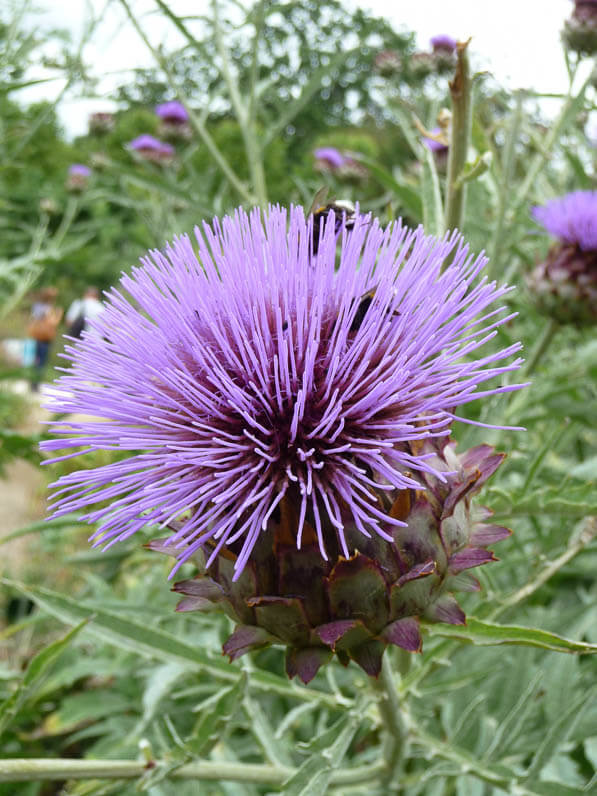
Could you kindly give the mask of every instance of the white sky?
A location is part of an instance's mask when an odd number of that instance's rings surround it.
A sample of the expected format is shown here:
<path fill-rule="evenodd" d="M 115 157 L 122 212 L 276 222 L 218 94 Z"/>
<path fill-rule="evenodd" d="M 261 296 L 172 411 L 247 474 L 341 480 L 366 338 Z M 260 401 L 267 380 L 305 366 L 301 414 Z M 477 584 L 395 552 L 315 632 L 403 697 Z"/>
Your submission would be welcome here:
<path fill-rule="evenodd" d="M 567 88 L 567 76 L 559 36 L 564 21 L 573 8 L 569 0 L 421 0 L 361 0 L 357 4 L 391 20 L 398 29 L 402 26 L 415 31 L 420 49 L 427 49 L 430 36 L 443 32 L 463 41 L 472 36 L 471 48 L 477 65 L 492 71 L 500 82 L 511 88 L 530 88 L 542 92 L 564 93 Z M 90 4 L 101 21 L 92 40 L 86 47 L 85 58 L 96 74 L 106 76 L 99 84 L 100 97 L 91 99 L 70 97 L 61 104 L 60 117 L 68 133 L 72 136 L 86 132 L 89 112 L 110 109 L 109 94 L 123 70 L 152 65 L 153 61 L 144 44 L 130 24 L 117 0 L 107 5 L 101 0 L 36 0 L 35 4 L 44 14 L 30 17 L 32 26 L 43 29 L 53 27 L 69 28 L 77 41 Z M 151 12 L 156 8 L 152 0 L 129 0 L 154 44 L 164 43 L 173 47 L 180 41 L 170 25 Z M 181 14 L 209 13 L 210 0 L 170 0 L 171 7 Z M 20 94 L 22 101 L 50 98 L 60 90 L 61 84 L 57 81 Z M 543 111 L 551 112 L 548 103 Z"/>

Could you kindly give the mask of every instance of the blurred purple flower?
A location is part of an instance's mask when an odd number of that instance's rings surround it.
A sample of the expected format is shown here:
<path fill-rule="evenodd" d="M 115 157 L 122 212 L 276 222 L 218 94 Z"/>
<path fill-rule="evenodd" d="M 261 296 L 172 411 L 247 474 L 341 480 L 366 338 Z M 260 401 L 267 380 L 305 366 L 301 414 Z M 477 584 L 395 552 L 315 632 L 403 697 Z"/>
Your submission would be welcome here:
<path fill-rule="evenodd" d="M 66 179 L 65 186 L 66 190 L 75 193 L 82 193 L 88 186 L 92 171 L 89 167 L 83 164 L 72 164 L 68 170 L 68 175 Z"/>
<path fill-rule="evenodd" d="M 70 176 L 91 177 L 92 171 L 88 166 L 82 164 L 72 164 L 67 171 Z"/>
<path fill-rule="evenodd" d="M 139 154 L 146 159 L 159 162 L 169 160 L 174 156 L 175 150 L 171 145 L 160 140 L 149 134 L 142 134 L 130 142 L 128 147 Z"/>
<path fill-rule="evenodd" d="M 549 201 L 545 205 L 533 207 L 532 216 L 553 236 L 564 242 L 577 245 L 583 251 L 597 251 L 597 191 L 585 191 L 579 190 Z"/>
<path fill-rule="evenodd" d="M 237 579 L 285 494 L 294 504 L 298 518 L 295 541 L 300 549 L 304 527 L 313 526 L 323 559 L 332 540 L 349 557 L 344 530 L 346 523 L 368 538 L 374 533 L 392 543 L 391 528 L 405 525 L 381 510 L 374 490 L 421 489 L 412 473 L 428 473 L 445 480 L 416 441 L 448 436 L 456 408 L 480 397 L 517 389 L 518 385 L 477 389 L 486 381 L 518 368 L 521 360 L 502 363 L 521 349 L 518 344 L 477 357 L 476 352 L 509 317 L 504 306 L 491 307 L 510 290 L 479 277 L 487 258 L 474 256 L 456 233 L 439 240 L 395 223 L 384 229 L 372 217 L 355 215 L 353 229 L 340 228 L 341 250 L 338 263 L 336 216 L 330 211 L 317 252 L 313 255 L 312 216 L 305 220 L 303 209 L 271 207 L 265 215 L 257 209 L 195 228 L 197 252 L 186 235 L 178 238 L 162 252 L 154 250 L 108 296 L 104 310 L 81 340 L 65 348 L 72 365 L 59 380 L 60 390 L 53 411 L 92 418 L 54 420 L 51 431 L 60 438 L 42 442 L 43 451 L 71 449 L 128 451 L 130 456 L 107 465 L 70 473 L 56 481 L 54 516 L 84 509 L 87 522 L 100 524 L 93 537 L 96 544 L 125 540 L 148 523 L 175 528 L 169 542 L 179 547 L 179 565 L 201 548 L 213 562 L 225 544 L 235 551 Z"/>
<path fill-rule="evenodd" d="M 324 147 L 316 149 L 313 153 L 316 161 L 327 168 L 334 169 L 340 168 L 346 161 L 345 157 L 338 149 L 331 147 Z"/>
<path fill-rule="evenodd" d="M 178 101 L 174 100 L 160 104 L 154 109 L 158 117 L 171 124 L 186 124 L 190 118 L 185 107 Z"/>
<path fill-rule="evenodd" d="M 447 144 L 443 143 L 442 141 L 436 140 L 432 138 L 424 137 L 424 143 L 432 152 L 436 152 L 440 153 L 447 152 L 449 148 Z M 441 136 L 445 136 L 445 131 L 440 127 L 434 127 L 430 132 L 434 135 Z"/>
<path fill-rule="evenodd" d="M 457 41 L 453 38 L 445 34 L 440 34 L 431 38 L 430 42 L 434 53 L 440 51 L 453 53 L 456 49 L 457 45 Z"/>

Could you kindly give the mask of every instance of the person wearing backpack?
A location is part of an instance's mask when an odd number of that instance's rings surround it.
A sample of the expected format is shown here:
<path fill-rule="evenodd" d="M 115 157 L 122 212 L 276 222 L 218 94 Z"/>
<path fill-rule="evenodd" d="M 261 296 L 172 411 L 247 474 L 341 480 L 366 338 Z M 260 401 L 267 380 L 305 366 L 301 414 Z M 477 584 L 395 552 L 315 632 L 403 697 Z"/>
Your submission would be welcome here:
<path fill-rule="evenodd" d="M 104 309 L 103 305 L 99 300 L 99 291 L 96 287 L 90 286 L 85 291 L 83 297 L 75 300 L 68 309 L 66 316 L 67 329 L 67 334 L 71 337 L 79 339 L 87 326 L 88 320 L 92 320 L 97 317 Z"/>
<path fill-rule="evenodd" d="M 34 351 L 33 372 L 31 382 L 31 390 L 36 393 L 49 357 L 51 345 L 56 336 L 59 325 L 63 315 L 63 310 L 55 304 L 58 292 L 54 286 L 43 287 L 31 309 L 31 316 L 27 328 L 27 334 L 34 342 Z"/>

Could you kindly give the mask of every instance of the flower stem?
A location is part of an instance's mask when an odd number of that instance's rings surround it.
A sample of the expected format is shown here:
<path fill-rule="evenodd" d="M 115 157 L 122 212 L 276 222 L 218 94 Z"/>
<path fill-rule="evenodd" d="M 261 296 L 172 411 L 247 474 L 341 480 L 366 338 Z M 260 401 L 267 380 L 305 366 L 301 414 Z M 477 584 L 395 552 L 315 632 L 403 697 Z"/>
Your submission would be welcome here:
<path fill-rule="evenodd" d="M 445 230 L 461 229 L 464 215 L 464 206 L 466 191 L 466 182 L 460 179 L 466 163 L 472 124 L 472 82 L 467 50 L 468 42 L 458 44 L 456 74 L 450 85 L 452 103 L 452 126 L 450 140 L 445 207 Z"/>
<path fill-rule="evenodd" d="M 528 582 L 522 587 L 502 600 L 488 615 L 488 620 L 493 621 L 505 611 L 525 600 L 533 594 L 594 540 L 597 535 L 597 518 L 588 516 L 583 524 L 581 532 L 569 544 L 565 551 L 555 559 L 543 565 L 539 574 Z"/>
<path fill-rule="evenodd" d="M 390 660 L 390 656 L 387 650 L 382 659 L 382 668 L 378 680 L 371 679 L 374 688 L 379 694 L 378 708 L 386 733 L 383 753 L 385 765 L 385 784 L 389 787 L 391 783 L 397 784 L 400 768 L 405 755 L 408 732 L 408 727 L 401 701 L 396 685 L 396 678 Z"/>
<path fill-rule="evenodd" d="M 169 763 L 162 761 L 146 761 L 125 760 L 33 759 L 0 759 L 0 782 L 24 782 L 62 780 L 85 780 L 94 779 L 107 780 L 140 778 L 149 771 Z M 189 763 L 169 771 L 167 777 L 173 779 L 209 781 L 231 781 L 279 786 L 296 773 L 296 769 L 288 767 L 221 761 L 206 761 L 197 763 Z M 373 781 L 383 770 L 382 765 L 370 765 L 343 769 L 332 773 L 330 784 L 337 786 Z"/>
<path fill-rule="evenodd" d="M 127 0 L 119 0 L 133 26 L 164 73 L 170 86 L 176 93 L 189 114 L 189 120 L 192 127 L 202 140 L 213 159 L 227 179 L 243 200 L 250 204 L 254 204 L 255 200 L 254 196 L 237 176 L 209 133 L 205 126 L 203 118 L 193 110 L 189 103 L 189 99 L 177 85 L 167 59 L 152 45 L 144 31 L 139 24 L 129 5 Z"/>
<path fill-rule="evenodd" d="M 517 91 L 515 106 L 502 161 L 502 171 L 498 199 L 498 204 L 495 225 L 489 249 L 490 266 L 494 274 L 501 274 L 500 262 L 502 249 L 504 245 L 506 214 L 511 191 L 512 178 L 516 161 L 516 146 L 519 140 L 523 114 L 523 103 L 524 95 L 523 91 Z"/>
<path fill-rule="evenodd" d="M 558 329 L 558 323 L 553 318 L 549 318 L 540 336 L 527 361 L 521 370 L 521 377 L 527 377 L 532 374 L 550 346 Z"/>

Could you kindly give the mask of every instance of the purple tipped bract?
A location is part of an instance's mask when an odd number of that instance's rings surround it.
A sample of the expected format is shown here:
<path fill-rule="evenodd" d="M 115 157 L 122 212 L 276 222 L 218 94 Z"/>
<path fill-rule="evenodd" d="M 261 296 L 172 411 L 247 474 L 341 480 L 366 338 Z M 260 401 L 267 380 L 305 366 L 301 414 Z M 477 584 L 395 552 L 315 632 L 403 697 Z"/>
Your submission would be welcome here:
<path fill-rule="evenodd" d="M 148 134 L 142 134 L 131 141 L 128 145 L 130 149 L 140 152 L 155 152 L 164 155 L 173 155 L 175 150 L 171 145 L 161 141 L 153 136 Z"/>
<path fill-rule="evenodd" d="M 72 164 L 68 170 L 68 174 L 72 176 L 81 177 L 87 177 L 91 176 L 92 172 L 91 168 L 83 164 Z"/>
<path fill-rule="evenodd" d="M 177 124 L 175 123 L 182 124 L 188 122 L 189 116 L 185 107 L 178 101 L 175 100 L 160 104 L 155 109 L 156 115 L 167 122 Z"/>
<path fill-rule="evenodd" d="M 583 251 L 597 251 L 597 191 L 575 191 L 564 196 L 548 201 L 545 205 L 533 207 L 532 216 L 553 236 L 564 242 L 576 245 Z"/>
<path fill-rule="evenodd" d="M 426 146 L 433 152 L 445 152 L 449 149 L 448 145 L 441 141 L 430 138 L 424 137 L 423 141 Z M 430 132 L 434 135 L 440 136 L 441 135 L 445 135 L 445 131 L 444 131 L 439 127 L 434 127 Z"/>
<path fill-rule="evenodd" d="M 456 408 L 480 397 L 516 389 L 518 385 L 478 389 L 484 382 L 519 368 L 519 344 L 481 354 L 476 353 L 511 316 L 499 302 L 509 290 L 480 277 L 487 258 L 473 256 L 456 232 L 439 240 L 395 223 L 383 229 L 375 218 L 357 214 L 337 233 L 335 212 L 330 211 L 313 254 L 313 216 L 305 218 L 303 209 L 271 207 L 268 212 L 236 210 L 234 216 L 195 228 L 194 241 L 182 235 L 162 251 L 154 250 L 108 294 L 103 313 L 91 322 L 82 339 L 65 348 L 71 364 L 63 373 L 53 411 L 76 416 L 52 422 L 53 439 L 41 443 L 45 452 L 67 449 L 67 457 L 98 450 L 128 452 L 128 457 L 106 465 L 66 474 L 55 483 L 54 516 L 82 510 L 87 521 L 98 524 L 95 544 L 124 540 L 146 525 L 171 527 L 170 544 L 180 549 L 180 564 L 202 547 L 212 562 L 225 545 L 235 550 L 237 578 L 285 494 L 297 506 L 296 546 L 300 548 L 304 527 L 314 528 L 322 557 L 327 558 L 325 533 L 334 533 L 342 550 L 347 551 L 344 526 L 393 542 L 392 526 L 405 524 L 382 511 L 375 490 L 421 489 L 417 471 L 445 478 L 415 441 L 448 435 Z"/>
<path fill-rule="evenodd" d="M 448 35 L 444 34 L 434 36 L 430 40 L 434 53 L 439 50 L 442 51 L 455 52 L 457 45 L 457 41 Z"/>
<path fill-rule="evenodd" d="M 329 168 L 340 168 L 346 161 L 345 157 L 338 149 L 331 147 L 316 148 L 313 153 L 316 160 L 324 162 Z"/>

